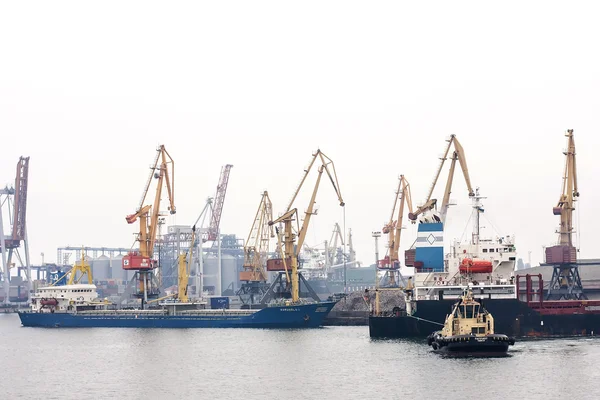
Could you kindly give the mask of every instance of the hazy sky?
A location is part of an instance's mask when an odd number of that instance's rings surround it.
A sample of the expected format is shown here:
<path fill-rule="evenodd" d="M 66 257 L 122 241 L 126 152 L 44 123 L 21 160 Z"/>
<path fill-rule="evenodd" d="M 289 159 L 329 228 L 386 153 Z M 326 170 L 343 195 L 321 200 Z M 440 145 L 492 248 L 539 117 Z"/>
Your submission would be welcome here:
<path fill-rule="evenodd" d="M 600 224 L 598 176 L 600 77 L 598 6 L 593 2 L 504 1 L 497 6 L 486 2 L 288 1 L 168 2 L 138 1 L 0 2 L 0 185 L 12 182 L 18 156 L 31 156 L 27 222 L 33 263 L 55 260 L 57 246 L 131 246 L 137 227 L 126 224 L 125 216 L 135 211 L 157 145 L 164 144 L 176 161 L 176 215 L 170 223 L 191 224 L 215 189 L 221 165 L 233 164 L 221 231 L 246 237 L 263 190 L 268 189 L 276 212 L 283 212 L 314 150 L 319 148 L 334 160 L 346 206 L 346 228 L 352 228 L 358 258 L 368 265 L 374 258 L 373 230 L 379 230 L 389 217 L 398 175 L 404 173 L 410 182 L 415 203 L 424 200 L 449 134 L 456 134 L 465 149 L 472 181 L 486 197 L 486 227 L 495 226 L 502 235 L 515 233 L 520 256 L 541 262 L 542 246 L 554 243 L 559 219 L 551 213 L 560 193 L 566 129 L 574 129 L 578 154 L 581 257 L 598 257 L 596 227 Z M 342 223 L 342 212 L 328 181 L 324 180 L 318 197 L 319 213 L 313 220 L 306 242 L 313 245 L 329 238 L 335 222 Z M 470 205 L 464 181 L 457 170 L 452 198 L 460 204 L 449 210 L 446 238 L 460 237 L 466 228 Z M 403 232 L 402 249 L 411 244 L 417 231 L 411 226 Z M 298 208 L 304 211 L 312 186 L 307 186 Z"/>

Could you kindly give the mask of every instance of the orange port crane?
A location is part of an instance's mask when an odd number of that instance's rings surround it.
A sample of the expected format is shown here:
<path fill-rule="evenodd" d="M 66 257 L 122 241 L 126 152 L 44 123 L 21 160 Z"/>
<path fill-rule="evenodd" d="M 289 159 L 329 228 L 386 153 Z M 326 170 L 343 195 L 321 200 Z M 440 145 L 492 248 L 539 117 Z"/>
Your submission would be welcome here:
<path fill-rule="evenodd" d="M 244 270 L 240 272 L 239 277 L 240 281 L 251 282 L 266 282 L 268 277 L 265 268 L 269 247 L 269 243 L 270 239 L 275 237 L 273 226 L 268 223 L 273 219 L 272 210 L 272 204 L 267 191 L 264 191 L 253 223 L 244 247 L 244 262 L 243 266 Z"/>
<path fill-rule="evenodd" d="M 573 246 L 572 234 L 573 232 L 573 211 L 575 210 L 574 203 L 579 196 L 577 181 L 576 161 L 575 142 L 574 144 L 573 130 L 568 130 L 565 136 L 567 137 L 567 150 L 564 152 L 565 156 L 565 165 L 562 185 L 562 189 L 557 206 L 553 208 L 553 215 L 560 215 L 559 244 L 562 246 Z"/>
<path fill-rule="evenodd" d="M 579 196 L 576 165 L 576 151 L 572 128 L 565 135 L 567 139 L 567 148 L 565 152 L 565 164 L 562 182 L 562 190 L 557 204 L 553 209 L 553 214 L 560 216 L 559 238 L 558 245 L 545 248 L 546 263 L 554 265 L 553 274 L 548 289 L 547 300 L 559 299 L 574 300 L 586 300 L 587 296 L 584 292 L 577 264 L 577 251 L 573 243 L 573 212 L 575 208 L 574 204 Z"/>
<path fill-rule="evenodd" d="M 457 161 L 459 162 L 465 179 L 470 198 L 475 195 L 471 184 L 464 151 L 461 145 L 455 135 L 451 135 L 444 154 L 441 158 L 441 162 L 436 174 L 425 203 L 421 206 L 413 213 L 409 213 L 409 219 L 414 222 L 419 215 L 434 208 L 437 203 L 437 199 L 432 199 L 431 197 L 439 177 L 444 164 L 447 159 L 450 149 L 454 144 L 454 150 L 451 157 L 451 163 L 440 211 L 440 220 L 444 223 L 449 205 L 455 167 Z"/>
<path fill-rule="evenodd" d="M 269 225 L 283 223 L 283 233 L 278 232 L 278 245 L 282 256 L 282 260 L 272 259 L 267 261 L 267 270 L 280 270 L 277 266 L 282 265 L 286 274 L 287 282 L 291 282 L 291 296 L 293 304 L 299 301 L 298 252 L 302 248 L 312 215 L 316 214 L 314 207 L 319 186 L 323 171 L 326 172 L 333 186 L 341 206 L 345 206 L 340 190 L 334 164 L 332 160 L 319 150 L 313 156 L 309 166 L 305 169 L 303 177 L 291 200 L 284 214 L 275 220 L 269 222 Z M 297 208 L 291 208 L 302 187 L 311 169 L 317 160 L 321 160 L 321 164 L 318 168 L 318 174 L 315 186 L 312 195 L 305 213 L 305 217 L 301 227 L 299 227 L 299 218 Z M 293 228 L 293 221 L 296 221 L 296 229 Z M 281 246 L 281 238 L 283 235 L 283 246 Z M 291 268 L 291 275 L 288 268 L 288 264 Z M 272 265 L 271 269 L 268 264 Z"/>
<path fill-rule="evenodd" d="M 400 268 L 398 255 L 400 242 L 405 204 L 409 207 L 409 213 L 413 212 L 412 200 L 409 183 L 403 175 L 400 175 L 397 191 L 395 193 L 395 198 L 389 222 L 385 224 L 382 230 L 383 234 L 388 234 L 388 254 L 384 259 L 379 261 L 379 267 L 387 269 L 396 269 Z M 398 210 L 396 219 L 393 219 L 397 208 Z M 413 219 L 411 222 L 416 223 Z"/>
<path fill-rule="evenodd" d="M 128 224 L 134 224 L 139 218 L 140 224 L 140 229 L 135 240 L 139 242 L 139 252 L 131 252 L 122 258 L 122 269 L 138 271 L 139 290 L 137 296 L 142 298 L 146 303 L 149 295 L 148 285 L 151 285 L 153 271 L 157 266 L 157 262 L 153 259 L 154 251 L 154 245 L 156 241 L 159 222 L 161 197 L 164 183 L 167 190 L 169 204 L 168 209 L 171 214 L 176 214 L 174 199 L 174 161 L 166 150 L 163 144 L 157 150 L 156 156 L 153 165 L 150 167 L 151 171 L 145 186 L 141 200 L 135 213 L 127 216 L 126 220 Z M 154 202 L 152 205 L 144 205 L 153 178 L 157 180 Z M 153 296 L 158 295 L 158 287 L 155 292 L 149 293 Z"/>

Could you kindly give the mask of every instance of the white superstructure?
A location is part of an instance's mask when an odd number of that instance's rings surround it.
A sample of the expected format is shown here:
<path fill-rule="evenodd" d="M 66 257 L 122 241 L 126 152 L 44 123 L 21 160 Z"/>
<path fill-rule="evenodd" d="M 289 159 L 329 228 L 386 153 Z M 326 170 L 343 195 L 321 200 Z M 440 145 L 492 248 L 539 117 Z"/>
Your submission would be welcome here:
<path fill-rule="evenodd" d="M 74 284 L 73 285 L 51 286 L 41 287 L 37 289 L 31 298 L 31 309 L 35 312 L 65 312 L 75 310 L 76 306 L 89 304 L 97 300 L 98 297 L 95 284 Z"/>
<path fill-rule="evenodd" d="M 479 221 L 483 208 L 479 194 L 477 190 L 473 199 L 473 216 L 474 224 L 471 239 L 465 243 L 454 241 L 450 247 L 449 251 L 443 253 L 443 266 L 439 268 L 427 268 L 426 264 L 415 269 L 413 298 L 408 300 L 436 300 L 440 298 L 459 298 L 465 287 L 470 284 L 474 285 L 474 293 L 476 297 L 499 298 L 516 298 L 514 279 L 514 274 L 516 259 L 515 237 L 510 235 L 487 238 L 480 237 L 480 230 Z M 415 247 L 419 248 L 428 247 L 439 247 L 443 240 L 443 233 L 431 231 L 424 226 L 420 232 Z M 477 267 L 466 265 L 473 265 L 474 261 Z M 424 224 L 431 223 L 424 220 Z"/>

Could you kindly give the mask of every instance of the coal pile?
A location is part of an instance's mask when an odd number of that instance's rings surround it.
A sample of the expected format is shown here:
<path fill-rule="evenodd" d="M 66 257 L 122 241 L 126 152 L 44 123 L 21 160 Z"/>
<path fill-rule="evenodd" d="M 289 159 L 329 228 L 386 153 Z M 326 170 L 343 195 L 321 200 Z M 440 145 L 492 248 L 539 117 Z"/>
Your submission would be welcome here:
<path fill-rule="evenodd" d="M 332 312 L 347 311 L 361 311 L 370 312 L 369 303 L 374 309 L 375 305 L 375 290 L 370 290 L 367 295 L 365 292 L 353 292 L 341 300 L 333 307 Z M 405 302 L 403 292 L 399 290 L 395 290 L 393 291 L 380 291 L 380 311 L 385 313 L 390 312 L 396 307 L 403 309 L 405 309 Z M 364 296 L 369 296 L 367 301 Z"/>

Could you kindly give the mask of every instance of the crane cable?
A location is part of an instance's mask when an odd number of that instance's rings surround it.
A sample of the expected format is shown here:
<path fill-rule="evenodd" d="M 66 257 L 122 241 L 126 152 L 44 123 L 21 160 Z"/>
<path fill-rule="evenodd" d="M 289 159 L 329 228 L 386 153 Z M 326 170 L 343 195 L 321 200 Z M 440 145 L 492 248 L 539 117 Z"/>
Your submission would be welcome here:
<path fill-rule="evenodd" d="M 346 224 L 345 209 L 345 205 L 341 208 L 343 208 L 343 228 L 344 232 L 343 236 L 344 240 L 343 246 L 344 272 L 344 293 L 347 293 L 347 278 L 346 274 L 347 270 L 347 262 L 346 241 L 347 243 L 346 236 Z"/>

